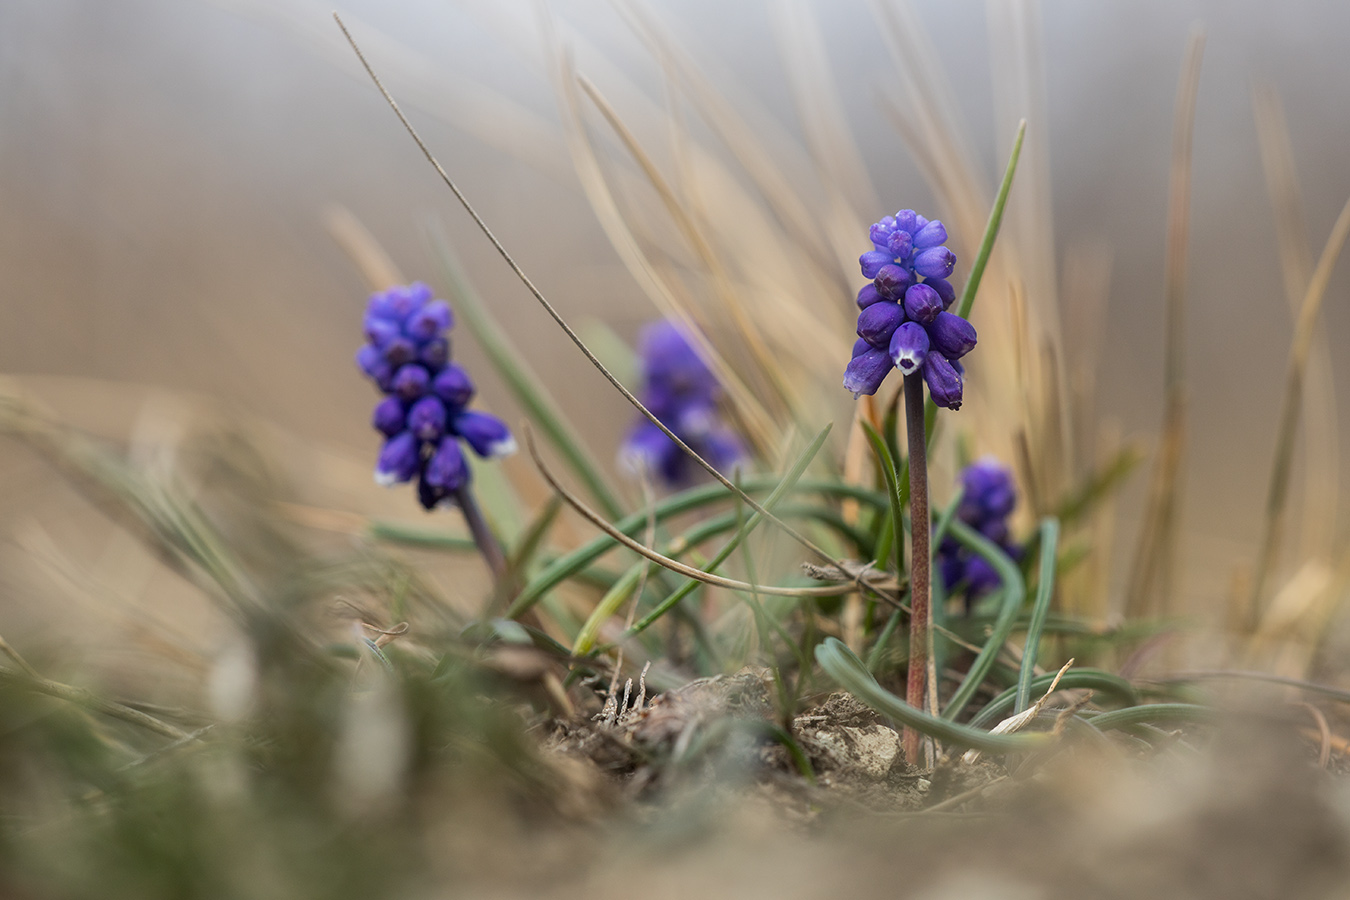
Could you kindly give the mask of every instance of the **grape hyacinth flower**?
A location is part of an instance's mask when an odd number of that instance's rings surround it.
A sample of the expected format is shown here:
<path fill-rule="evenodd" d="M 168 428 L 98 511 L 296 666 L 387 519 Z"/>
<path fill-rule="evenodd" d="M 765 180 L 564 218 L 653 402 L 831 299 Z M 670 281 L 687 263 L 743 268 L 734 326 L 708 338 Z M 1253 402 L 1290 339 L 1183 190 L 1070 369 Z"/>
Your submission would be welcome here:
<path fill-rule="evenodd" d="M 720 471 L 734 466 L 745 458 L 745 450 L 739 438 L 722 420 L 717 408 L 722 389 L 715 376 L 697 353 L 679 326 L 666 319 L 646 325 L 639 334 L 639 353 L 644 379 L 641 401 L 662 423 L 702 457 Z M 674 442 L 646 418 L 641 418 L 629 433 L 620 450 L 620 461 L 629 469 L 653 474 L 670 487 L 688 484 L 696 473 L 693 462 Z"/>
<path fill-rule="evenodd" d="M 464 442 L 481 457 L 494 458 L 514 453 L 516 446 L 507 426 L 495 416 L 467 408 L 475 392 L 468 374 L 450 360 L 449 332 L 453 319 L 450 307 L 421 282 L 373 294 L 369 300 L 363 325 L 368 342 L 357 352 L 356 362 L 386 396 L 375 406 L 372 426 L 386 437 L 375 467 L 375 481 L 388 486 L 416 480 L 418 500 L 427 511 L 439 505 L 459 505 L 480 548 L 495 572 L 504 566 L 500 548 L 488 529 L 468 487 L 472 477 L 460 442 Z"/>
<path fill-rule="evenodd" d="M 997 545 L 1014 560 L 1021 556 L 1021 547 L 1012 540 L 1007 521 L 1017 502 L 1016 491 L 1011 472 L 992 457 L 987 457 L 963 469 L 960 479 L 963 490 L 956 517 Z M 937 564 L 949 591 L 964 590 L 968 607 L 975 599 L 1001 586 L 1000 577 L 984 558 L 973 553 L 951 538 L 945 538 L 938 551 Z"/>
<path fill-rule="evenodd" d="M 904 377 L 904 388 L 910 488 L 911 560 L 910 652 L 905 700 L 912 707 L 936 713 L 935 693 L 928 684 L 927 661 L 932 612 L 930 604 L 930 549 L 924 385 L 936 406 L 959 410 L 963 396 L 963 370 L 959 360 L 976 345 L 976 332 L 967 320 L 948 311 L 957 296 L 949 280 L 956 258 L 945 246 L 947 234 L 943 224 L 904 209 L 873 224 L 869 233 L 873 248 L 859 257 L 862 274 L 872 280 L 858 292 L 857 341 L 842 384 L 857 397 L 874 394 L 892 369 L 899 369 Z M 904 755 L 911 764 L 916 763 L 920 733 L 906 726 L 903 739 Z M 896 542 L 897 572 L 903 567 L 901 544 Z M 933 762 L 932 742 L 927 743 L 929 765 Z"/>
<path fill-rule="evenodd" d="M 857 330 L 860 341 L 845 372 L 844 386 L 856 396 L 875 393 L 891 370 L 896 367 L 905 375 L 921 372 L 934 402 L 944 408 L 959 409 L 962 401 L 963 371 L 958 361 L 976 345 L 976 332 L 967 320 L 948 311 L 957 294 L 948 279 L 955 265 L 955 256 L 944 246 L 948 235 L 941 221 L 929 220 L 911 210 L 902 210 L 873 224 L 869 232 L 874 248 L 859 257 L 862 274 L 873 280 L 858 292 L 857 302 L 860 309 Z"/>

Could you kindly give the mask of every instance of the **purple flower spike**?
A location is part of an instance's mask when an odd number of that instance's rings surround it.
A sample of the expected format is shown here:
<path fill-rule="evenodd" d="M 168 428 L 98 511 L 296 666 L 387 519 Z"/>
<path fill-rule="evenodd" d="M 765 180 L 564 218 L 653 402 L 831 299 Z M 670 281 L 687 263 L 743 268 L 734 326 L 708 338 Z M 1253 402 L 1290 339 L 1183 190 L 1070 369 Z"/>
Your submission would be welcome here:
<path fill-rule="evenodd" d="M 451 364 L 437 374 L 432 384 L 432 391 L 444 402 L 455 407 L 463 407 L 469 403 L 475 392 L 474 386 L 467 373 L 459 366 Z"/>
<path fill-rule="evenodd" d="M 439 397 L 428 395 L 413 404 L 407 415 L 407 426 L 418 439 L 424 441 L 438 441 L 445 432 L 447 416 L 444 404 Z"/>
<path fill-rule="evenodd" d="M 911 321 L 900 325 L 895 332 L 889 346 L 890 357 L 903 375 L 908 375 L 917 371 L 923 366 L 929 350 L 930 343 L 927 331 L 919 323 Z"/>
<path fill-rule="evenodd" d="M 930 350 L 924 364 L 923 373 L 931 395 L 936 405 L 953 410 L 959 410 L 962 401 L 963 383 L 962 378 L 942 354 L 934 350 Z"/>
<path fill-rule="evenodd" d="M 421 283 L 393 288 L 370 297 L 365 318 L 366 343 L 357 354 L 357 362 L 385 395 L 373 412 L 372 425 L 388 438 L 380 453 L 375 475 L 380 484 L 396 484 L 417 478 L 419 502 L 427 509 L 454 499 L 454 492 L 469 481 L 470 473 L 458 442 L 466 440 L 482 455 L 499 456 L 515 448 L 508 429 L 495 416 L 465 410 L 474 393 L 473 383 L 460 367 L 450 364 L 450 343 L 447 333 L 454 319 L 447 303 L 433 299 L 431 289 Z"/>
<path fill-rule="evenodd" d="M 477 454 L 486 458 L 494 458 L 509 455 L 516 451 L 517 445 L 504 422 L 490 414 L 472 410 L 465 410 L 455 417 L 452 424 L 455 432 L 467 441 Z"/>
<path fill-rule="evenodd" d="M 1000 547 L 1006 554 L 1015 559 L 1021 556 L 1022 550 L 1011 538 L 1008 519 L 1016 503 L 1016 491 L 1010 471 L 992 458 L 985 458 L 965 468 L 960 477 L 962 496 L 955 516 Z M 973 599 L 1000 586 L 1001 580 L 995 569 L 985 560 L 954 541 L 946 540 L 939 548 L 937 560 L 948 588 L 965 589 L 968 609 Z"/>
<path fill-rule="evenodd" d="M 421 461 L 419 444 L 411 431 L 404 431 L 391 438 L 386 442 L 379 455 L 375 472 L 375 481 L 383 486 L 388 486 L 409 481 L 417 471 Z"/>
<path fill-rule="evenodd" d="M 860 309 L 864 309 L 882 299 L 874 282 L 869 282 L 860 289 L 857 295 L 857 304 Z"/>
<path fill-rule="evenodd" d="M 846 370 L 845 386 L 857 396 L 875 392 L 892 367 L 907 375 L 922 371 L 931 396 L 938 405 L 957 410 L 962 402 L 963 370 L 958 359 L 975 346 L 976 336 L 969 322 L 946 311 L 956 300 L 956 291 L 948 279 L 955 266 L 955 256 L 944 245 L 949 235 L 940 220 L 929 220 L 910 209 L 904 209 L 873 224 L 868 234 L 876 249 L 860 256 L 863 274 L 874 281 L 858 293 L 857 334 L 862 340 L 854 346 L 853 357 Z"/>
<path fill-rule="evenodd" d="M 873 283 L 879 296 L 883 299 L 894 301 L 900 301 L 906 290 L 912 283 L 913 279 L 908 270 L 893 264 L 889 264 L 882 267 L 878 272 Z"/>
<path fill-rule="evenodd" d="M 904 309 L 909 318 L 925 326 L 929 325 L 942 310 L 942 303 L 941 298 L 936 291 L 925 283 L 912 285 L 904 294 Z"/>
<path fill-rule="evenodd" d="M 430 377 L 425 367 L 417 364 L 408 364 L 401 367 L 395 372 L 392 383 L 393 391 L 407 400 L 414 400 L 425 394 L 428 388 Z"/>
<path fill-rule="evenodd" d="M 946 247 L 939 246 L 922 250 L 915 255 L 914 262 L 915 271 L 926 278 L 947 278 L 954 269 L 955 257 Z"/>
<path fill-rule="evenodd" d="M 895 366 L 887 350 L 872 349 L 852 359 L 846 368 L 843 384 L 855 397 L 874 394 L 884 379 Z"/>
<path fill-rule="evenodd" d="M 904 313 L 899 304 L 892 302 L 882 302 L 873 305 L 862 311 L 858 318 L 857 327 L 857 334 L 875 347 L 880 348 L 887 348 L 895 330 L 904 319 Z"/>
<path fill-rule="evenodd" d="M 976 346 L 977 340 L 975 329 L 967 320 L 949 312 L 944 311 L 937 314 L 929 327 L 929 333 L 933 346 L 946 357 L 949 361 L 959 359 Z"/>
<path fill-rule="evenodd" d="M 463 486 L 468 481 L 469 471 L 458 441 L 452 437 L 446 437 L 440 440 L 436 450 L 427 462 L 423 478 L 426 483 L 447 492 L 452 492 Z"/>
<path fill-rule="evenodd" d="M 388 437 L 392 437 L 405 430 L 407 426 L 407 416 L 405 412 L 403 403 L 397 397 L 388 396 L 376 406 L 372 416 L 372 426 Z"/>
<path fill-rule="evenodd" d="M 931 220 L 919 229 L 913 236 L 913 246 L 919 250 L 935 247 L 946 243 L 948 235 L 943 223 L 938 220 Z"/>

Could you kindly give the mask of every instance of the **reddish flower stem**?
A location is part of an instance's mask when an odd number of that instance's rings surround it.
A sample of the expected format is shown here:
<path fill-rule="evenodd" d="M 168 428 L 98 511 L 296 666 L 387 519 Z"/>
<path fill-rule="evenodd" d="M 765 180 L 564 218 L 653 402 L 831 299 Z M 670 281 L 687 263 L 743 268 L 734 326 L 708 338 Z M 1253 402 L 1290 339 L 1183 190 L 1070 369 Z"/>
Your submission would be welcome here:
<path fill-rule="evenodd" d="M 908 450 L 909 456 L 911 556 L 910 570 L 911 598 L 910 636 L 906 702 L 916 709 L 925 709 L 928 636 L 931 616 L 930 599 L 930 521 L 926 451 L 924 384 L 922 375 L 917 372 L 905 376 L 904 383 Z M 903 745 L 906 761 L 912 765 L 918 764 L 921 734 L 913 728 L 905 727 L 903 735 Z"/>

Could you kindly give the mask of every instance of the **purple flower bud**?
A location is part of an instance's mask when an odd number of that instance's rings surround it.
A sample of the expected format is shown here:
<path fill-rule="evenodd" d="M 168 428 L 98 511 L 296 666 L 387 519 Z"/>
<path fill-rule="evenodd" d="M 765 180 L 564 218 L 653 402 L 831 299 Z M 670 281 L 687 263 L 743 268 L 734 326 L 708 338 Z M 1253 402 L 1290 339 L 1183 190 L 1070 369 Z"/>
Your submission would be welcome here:
<path fill-rule="evenodd" d="M 973 556 L 966 561 L 964 575 L 967 585 L 967 591 L 970 596 L 977 596 L 998 588 L 1002 583 L 1001 579 L 997 572 L 983 557 Z"/>
<path fill-rule="evenodd" d="M 882 266 L 892 263 L 894 258 L 887 252 L 875 250 L 862 254 L 859 259 L 862 275 L 868 278 L 874 278 Z"/>
<path fill-rule="evenodd" d="M 895 228 L 912 234 L 918 230 L 918 221 L 920 217 L 911 209 L 904 209 L 897 212 L 895 216 Z"/>
<path fill-rule="evenodd" d="M 909 321 L 902 324 L 896 329 L 889 346 L 889 352 L 892 360 L 904 376 L 918 371 L 923 365 L 929 350 L 929 334 L 918 322 Z"/>
<path fill-rule="evenodd" d="M 881 302 L 869 306 L 860 313 L 857 324 L 857 334 L 877 348 L 887 348 L 894 331 L 904 319 L 904 312 L 896 302 Z"/>
<path fill-rule="evenodd" d="M 417 364 L 410 364 L 399 367 L 392 378 L 392 391 L 407 400 L 415 400 L 425 394 L 429 385 L 430 377 L 425 367 Z"/>
<path fill-rule="evenodd" d="M 450 308 L 445 302 L 438 300 L 421 307 L 408 318 L 405 324 L 405 331 L 411 337 L 420 342 L 431 340 L 450 328 L 452 319 Z"/>
<path fill-rule="evenodd" d="M 395 320 L 378 316 L 368 312 L 365 317 L 364 324 L 364 330 L 367 337 L 376 347 L 382 347 L 401 333 L 399 323 Z"/>
<path fill-rule="evenodd" d="M 871 349 L 853 359 L 847 366 L 843 382 L 844 387 L 854 394 L 855 399 L 864 394 L 870 395 L 875 393 L 886 376 L 895 367 L 887 350 Z"/>
<path fill-rule="evenodd" d="M 857 295 L 857 304 L 860 309 L 864 309 L 882 299 L 874 282 L 869 282 L 860 289 Z"/>
<path fill-rule="evenodd" d="M 913 237 L 913 246 L 919 250 L 935 247 L 944 244 L 947 240 L 947 232 L 942 222 L 938 220 L 931 220 L 919 228 Z"/>
<path fill-rule="evenodd" d="M 454 407 L 462 407 L 467 405 L 473 397 L 475 390 L 474 386 L 468 375 L 461 367 L 451 364 L 437 374 L 432 384 L 432 391 L 444 401 Z"/>
<path fill-rule="evenodd" d="M 372 426 L 388 437 L 392 437 L 405 430 L 407 417 L 402 403 L 397 397 L 388 396 L 375 407 L 372 417 Z"/>
<path fill-rule="evenodd" d="M 935 289 L 942 299 L 943 308 L 948 309 L 955 300 L 956 296 L 955 290 L 949 281 L 943 278 L 927 278 L 924 283 Z"/>
<path fill-rule="evenodd" d="M 942 310 L 941 298 L 934 289 L 923 282 L 909 287 L 904 296 L 904 309 L 909 318 L 924 325 L 931 323 Z"/>
<path fill-rule="evenodd" d="M 439 397 L 427 395 L 423 397 L 413 404 L 407 415 L 407 425 L 417 438 L 424 441 L 435 441 L 441 438 L 445 431 L 447 416 L 445 405 Z"/>
<path fill-rule="evenodd" d="M 962 379 L 949 362 L 940 352 L 930 349 L 923 367 L 923 374 L 935 404 L 941 407 L 957 410 L 961 407 L 963 388 Z"/>
<path fill-rule="evenodd" d="M 853 346 L 851 357 L 855 358 L 863 353 L 867 352 L 874 349 L 865 339 L 858 338 Z"/>
<path fill-rule="evenodd" d="M 914 247 L 913 238 L 909 232 L 901 230 L 896 230 L 890 236 L 885 246 L 887 250 L 893 257 L 902 259 L 910 256 Z"/>
<path fill-rule="evenodd" d="M 423 478 L 425 482 L 435 488 L 440 488 L 447 492 L 455 491 L 468 481 L 469 471 L 458 442 L 454 437 L 448 436 L 440 440 L 436 450 L 427 462 Z"/>
<path fill-rule="evenodd" d="M 878 272 L 873 283 L 879 296 L 884 299 L 898 302 L 903 296 L 913 279 L 908 270 L 893 264 L 889 264 L 882 267 Z"/>
<path fill-rule="evenodd" d="M 516 443 L 504 422 L 490 414 L 472 410 L 464 410 L 454 417 L 453 424 L 454 431 L 468 442 L 475 452 L 487 459 L 509 455 L 517 450 Z"/>
<path fill-rule="evenodd" d="M 410 285 L 393 287 L 384 293 L 381 308 L 387 311 L 387 317 L 405 320 L 432 298 L 432 292 L 425 284 L 418 282 Z M 375 309 L 374 297 L 370 308 Z"/>
<path fill-rule="evenodd" d="M 359 367 L 370 377 L 382 386 L 392 378 L 393 368 L 378 349 L 372 345 L 368 344 L 361 347 L 356 354 L 356 361 Z"/>
<path fill-rule="evenodd" d="M 914 265 L 915 271 L 926 278 L 947 278 L 954 269 L 955 257 L 946 247 L 938 246 L 919 251 L 915 256 Z"/>
<path fill-rule="evenodd" d="M 976 346 L 977 340 L 975 329 L 967 320 L 949 312 L 943 311 L 938 313 L 929 326 L 929 332 L 933 347 L 943 354 L 949 361 L 959 359 Z"/>
<path fill-rule="evenodd" d="M 418 352 L 418 361 L 424 364 L 432 371 L 437 371 L 448 362 L 450 351 L 449 343 L 446 338 L 438 337 L 426 342 Z"/>
<path fill-rule="evenodd" d="M 403 336 L 398 336 L 391 339 L 381 346 L 385 359 L 392 365 L 396 367 L 412 362 L 417 356 L 416 346 L 407 338 Z"/>
<path fill-rule="evenodd" d="M 420 445 L 411 431 L 404 431 L 387 440 L 379 455 L 375 472 L 375 480 L 379 485 L 388 486 L 410 480 L 420 465 Z"/>
<path fill-rule="evenodd" d="M 895 228 L 895 219 L 890 216 L 885 216 L 878 222 L 873 224 L 869 230 L 869 235 L 875 247 L 880 250 L 885 249 Z"/>

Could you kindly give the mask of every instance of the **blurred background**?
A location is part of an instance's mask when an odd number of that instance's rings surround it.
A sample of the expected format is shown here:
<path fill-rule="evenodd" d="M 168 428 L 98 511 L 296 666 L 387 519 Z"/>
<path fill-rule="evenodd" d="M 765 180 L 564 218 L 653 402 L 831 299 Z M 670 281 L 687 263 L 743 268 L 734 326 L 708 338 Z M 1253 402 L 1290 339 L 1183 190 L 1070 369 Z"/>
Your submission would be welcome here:
<path fill-rule="evenodd" d="M 381 491 L 368 477 L 379 442 L 368 421 L 375 394 L 353 364 L 368 285 L 325 226 L 335 206 L 351 211 L 410 279 L 436 280 L 425 228 L 440 219 L 474 283 L 604 461 L 612 458 L 632 412 L 559 334 L 464 215 L 362 73 L 323 3 L 298 0 L 12 0 L 0 5 L 0 271 L 8 298 L 0 308 L 0 367 L 78 426 L 118 438 L 184 429 L 192 415 L 250 422 L 272 435 L 284 466 L 311 484 L 310 502 L 337 510 L 418 519 L 410 493 Z M 1101 302 L 1065 309 L 1068 356 L 1086 370 L 1097 421 L 1152 447 L 1162 420 L 1165 227 L 1173 109 L 1186 38 L 1197 22 L 1207 35 L 1195 120 L 1186 345 L 1191 420 L 1182 508 L 1184 591 L 1195 609 L 1217 608 L 1257 544 L 1292 325 L 1253 113 L 1253 87 L 1269 86 L 1282 101 L 1314 260 L 1350 190 L 1343 135 L 1350 115 L 1350 6 L 1306 0 L 1047 2 L 914 2 L 957 105 L 950 109 L 991 186 L 1004 163 L 1022 95 L 1035 98 L 1022 179 L 1048 178 L 1053 246 L 1039 248 L 1060 281 Z M 576 178 L 560 124 L 535 4 L 510 0 L 340 4 L 339 11 L 427 140 L 528 274 L 574 323 L 601 320 L 626 339 L 656 313 L 608 242 Z M 859 211 L 871 221 L 904 205 L 946 217 L 882 105 L 895 72 L 867 3 L 687 2 L 645 4 L 760 133 L 778 137 L 790 171 L 812 172 L 791 92 L 795 61 L 784 55 L 783 9 L 814 22 L 834 76 L 835 112 L 854 132 L 864 175 L 880 205 Z M 128 548 L 86 522 L 76 497 L 52 486 L 49 470 L 30 452 L 7 445 L 0 470 L 0 508 L 14 549 L 69 577 L 59 556 L 86 556 L 129 597 L 169 596 L 170 583 L 151 591 Z M 583 71 L 623 113 L 639 118 L 664 102 L 662 68 L 613 3 L 549 2 L 553 25 Z M 10 566 L 5 616 L 51 635 L 57 607 Z M 1333 352 L 1350 333 L 1350 267 L 1340 266 L 1327 293 L 1323 328 Z M 480 405 L 519 415 L 463 330 L 454 352 L 480 380 Z M 1143 465 L 1126 485 L 1117 542 L 1131 548 L 1148 473 Z M 1023 52 L 1044 81 L 1015 91 L 996 77 L 998 53 Z M 1345 422 L 1350 373 L 1341 365 L 1331 408 Z M 1344 507 L 1345 460 L 1321 498 Z M 1018 43 L 1005 40 L 1010 11 L 1033 26 Z M 507 472 L 531 484 L 528 462 L 515 458 Z M 840 388 L 837 415 L 845 423 L 853 405 Z M 848 314 L 850 296 L 821 296 Z"/>

